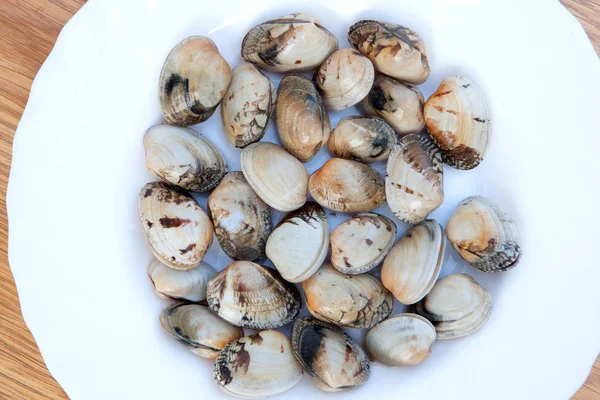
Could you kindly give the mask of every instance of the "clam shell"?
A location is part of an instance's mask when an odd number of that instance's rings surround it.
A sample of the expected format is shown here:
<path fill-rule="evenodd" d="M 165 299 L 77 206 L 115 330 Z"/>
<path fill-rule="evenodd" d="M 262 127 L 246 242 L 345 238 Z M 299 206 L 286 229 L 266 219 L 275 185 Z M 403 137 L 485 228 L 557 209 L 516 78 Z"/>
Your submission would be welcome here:
<path fill-rule="evenodd" d="M 213 225 L 209 218 L 199 205 L 190 197 L 172 188 L 161 182 L 152 182 L 145 185 L 140 192 L 139 201 L 140 216 L 143 228 L 154 255 L 161 261 L 173 269 L 187 270 L 193 268 L 199 264 L 210 246 L 213 238 Z"/>
<path fill-rule="evenodd" d="M 300 208 L 306 201 L 308 188 L 308 173 L 303 164 L 290 154 L 280 147 L 272 143 L 267 142 L 253 143 L 241 151 L 241 169 L 246 180 L 259 197 L 272 208 L 281 211 L 290 211 Z"/>
<path fill-rule="evenodd" d="M 359 274 L 369 271 L 380 263 L 394 244 L 397 229 L 395 224 L 391 219 L 376 213 L 360 213 L 336 227 L 331 234 L 331 264 L 339 271 L 346 274 Z"/>
<path fill-rule="evenodd" d="M 427 359 L 431 353 L 433 345 L 436 339 L 436 331 L 434 326 L 426 319 L 418 315 L 409 313 L 405 313 L 391 317 L 372 328 L 366 335 L 366 342 L 365 346 L 371 360 L 391 367 L 398 366 L 416 365 L 421 363 Z"/>
<path fill-rule="evenodd" d="M 160 74 L 159 83 L 159 99 L 162 112 L 167 122 L 173 125 L 186 126 L 193 125 L 204 121 L 212 115 L 227 90 L 232 78 L 232 72 L 226 60 L 222 57 L 213 41 L 203 36 L 193 36 L 184 40 L 174 47 L 167 57 Z"/>
<path fill-rule="evenodd" d="M 314 200 L 324 207 L 335 211 L 352 212 L 364 212 L 376 209 L 385 202 L 385 185 L 383 177 L 374 169 L 367 165 L 354 161 L 337 158 L 331 158 L 319 169 L 312 174 L 308 183 L 308 189 Z"/>
<path fill-rule="evenodd" d="M 329 151 L 336 157 L 354 160 L 366 163 L 381 161 L 387 159 L 392 148 L 396 141 L 396 134 L 392 127 L 387 124 L 383 119 L 374 117 L 350 116 L 342 119 L 332 132 L 328 142 Z"/>
<path fill-rule="evenodd" d="M 388 253 L 384 261 L 381 272 L 381 279 L 384 286 L 393 293 L 397 300 L 406 305 L 418 302 L 428 293 L 434 285 L 439 275 L 443 260 L 446 243 L 443 228 L 434 220 L 424 220 L 407 232 Z"/>
<path fill-rule="evenodd" d="M 428 295 L 415 306 L 416 312 L 430 321 L 435 327 L 438 339 L 448 339 L 466 336 L 480 329 L 490 317 L 492 306 L 492 298 L 488 291 L 477 283 L 475 279 L 465 274 L 453 274 L 439 280 Z"/>
<path fill-rule="evenodd" d="M 209 140 L 190 129 L 160 124 L 149 129 L 144 136 L 143 142 L 146 155 L 146 162 L 148 170 L 159 179 L 167 183 L 195 192 L 207 192 L 216 187 L 227 172 L 228 168 L 226 163 L 219 151 Z"/>
<path fill-rule="evenodd" d="M 221 350 L 230 342 L 243 336 L 244 333 L 242 329 L 231 325 L 211 313 L 208 307 L 202 305 L 187 303 L 173 303 L 162 310 L 160 317 L 161 324 L 167 333 L 183 344 L 188 347 L 190 351 L 202 357 L 209 358 L 216 358 Z"/>
<path fill-rule="evenodd" d="M 304 13 L 296 13 L 262 23 L 251 29 L 243 40 L 241 54 L 244 60 L 255 64 L 264 69 L 274 72 L 304 71 L 316 68 L 326 60 L 328 56 L 338 49 L 339 45 L 337 38 L 325 28 L 313 17 Z"/>
<path fill-rule="evenodd" d="M 473 196 L 462 201 L 448 221 L 446 233 L 449 241 L 465 261 L 469 262 L 473 266 L 485 272 L 492 272 L 505 271 L 516 266 L 522 253 L 519 236 L 515 225 L 511 218 L 502 207 L 481 196 Z"/>
<path fill-rule="evenodd" d="M 235 261 L 209 281 L 207 293 L 207 300 L 211 310 L 233 325 L 255 329 L 267 329 L 280 327 L 290 322 L 298 315 L 301 305 L 300 294 L 295 286 L 282 279 L 276 271 L 249 261 Z"/>
<path fill-rule="evenodd" d="M 213 267 L 203 261 L 198 266 L 188 270 L 176 270 L 167 266 L 155 258 L 148 267 L 148 275 L 152 282 L 156 293 L 160 298 L 167 299 L 179 299 L 188 300 L 194 302 L 200 302 L 206 298 L 206 292 L 208 281 L 217 274 Z"/>
<path fill-rule="evenodd" d="M 274 330 L 265 330 L 250 336 L 243 337 L 228 344 L 221 352 L 216 360 L 213 372 L 214 378 L 221 389 L 230 394 L 244 398 L 255 399 L 277 395 L 290 389 L 300 381 L 303 375 L 303 371 L 293 354 L 290 340 L 283 334 Z"/>
<path fill-rule="evenodd" d="M 223 129 L 229 142 L 236 147 L 243 148 L 249 144 L 261 140 L 269 125 L 275 107 L 277 95 L 274 83 L 251 63 L 243 63 L 233 70 L 233 77 L 229 88 L 222 101 L 221 112 Z"/>
<path fill-rule="evenodd" d="M 331 127 L 329 117 L 322 100 L 314 84 L 301 74 L 291 74 L 285 76 L 279 84 L 276 118 L 277 127 L 282 144 L 288 152 L 303 162 L 310 161 L 314 156 L 329 139 Z"/>
<path fill-rule="evenodd" d="M 369 59 L 358 52 L 357 50 L 349 48 L 344 48 L 337 51 L 330 55 L 324 63 L 317 70 L 314 78 L 327 108 L 332 111 L 340 111 L 350 107 L 358 103 L 368 94 L 372 87 L 375 74 L 373 65 Z"/>
<path fill-rule="evenodd" d="M 403 81 L 418 84 L 425 82 L 429 76 L 430 72 L 425 44 L 421 38 L 412 30 L 403 26 L 389 23 L 370 20 L 362 20 L 351 26 L 348 35 L 348 42 L 372 61 L 376 69 L 382 73 Z"/>
<path fill-rule="evenodd" d="M 386 199 L 391 210 L 399 219 L 412 224 L 416 224 L 424 219 L 442 204 L 444 198 L 443 189 L 443 166 L 439 150 L 425 135 L 414 134 L 402 137 L 392 150 L 387 162 L 385 185 Z"/>
<path fill-rule="evenodd" d="M 424 112 L 426 126 L 434 141 L 441 150 L 444 162 L 449 165 L 456 168 L 466 170 L 474 168 L 482 161 L 486 150 L 488 139 L 490 122 L 486 103 L 482 93 L 470 80 L 462 77 L 451 77 L 444 80 L 436 91 L 425 103 Z"/>
<path fill-rule="evenodd" d="M 266 249 L 267 256 L 284 279 L 290 282 L 301 282 L 307 279 L 316 272 L 326 258 L 329 246 L 329 227 L 326 214 L 320 206 L 313 202 L 307 202 L 303 207 L 285 216 L 273 231 L 267 240 Z"/>
<path fill-rule="evenodd" d="M 292 330 L 292 344 L 295 357 L 320 389 L 331 392 L 346 390 L 356 388 L 366 383 L 370 373 L 369 361 L 365 352 L 353 339 L 337 327 L 310 317 L 304 317 L 296 320 Z"/>
<path fill-rule="evenodd" d="M 368 274 L 350 276 L 339 272 L 329 264 L 324 264 L 315 274 L 302 283 L 305 294 L 307 307 L 312 316 L 320 320 L 342 326 L 357 328 L 370 328 L 385 319 L 391 314 L 393 307 L 393 295 L 383 287 L 378 279 Z"/>
<path fill-rule="evenodd" d="M 228 173 L 217 188 L 210 194 L 207 204 L 208 210 L 213 222 L 216 236 L 221 247 L 228 256 L 236 260 L 256 261 L 264 258 L 266 241 L 271 231 L 271 220 L 269 208 L 255 193 L 245 179 L 241 172 L 237 171 Z"/>

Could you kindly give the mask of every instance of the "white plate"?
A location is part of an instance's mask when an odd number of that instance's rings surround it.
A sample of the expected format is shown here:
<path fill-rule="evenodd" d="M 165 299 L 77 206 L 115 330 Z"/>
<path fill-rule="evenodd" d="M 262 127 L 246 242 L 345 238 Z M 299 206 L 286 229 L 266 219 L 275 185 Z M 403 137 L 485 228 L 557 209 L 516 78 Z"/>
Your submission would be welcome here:
<path fill-rule="evenodd" d="M 282 2 L 274 0 L 161 1 L 147 0 L 90 0 L 64 28 L 55 47 L 36 78 L 14 141 L 13 163 L 8 194 L 10 262 L 19 291 L 25 319 L 35 337 L 50 370 L 72 399 L 209 399 L 225 397 L 212 380 L 211 361 L 198 358 L 171 339 L 159 328 L 158 313 L 166 303 L 155 297 L 145 272 L 151 256 L 138 221 L 137 192 L 150 178 L 144 167 L 142 136 L 147 128 L 163 120 L 157 102 L 157 80 L 164 58 L 175 43 L 192 34 L 210 35 L 232 66 L 238 65 L 241 38 L 252 26 L 267 19 L 298 11 L 313 13 L 346 45 L 347 26 L 360 19 L 379 19 L 407 25 L 421 34 L 429 47 L 432 75 L 421 89 L 429 96 L 444 77 L 455 74 L 469 76 L 485 92 L 491 112 L 493 134 L 484 164 L 469 173 L 446 168 L 446 202 L 432 216 L 444 224 L 458 202 L 470 194 L 484 194 L 506 207 L 519 228 L 525 253 L 519 266 L 506 274 L 486 275 L 451 258 L 444 271 L 468 271 L 493 293 L 494 309 L 489 323 L 472 337 L 436 343 L 432 357 L 418 367 L 396 369 L 374 366 L 368 385 L 343 395 L 345 399 L 374 398 L 386 394 L 405 399 L 441 398 L 452 399 L 566 399 L 582 384 L 600 347 L 598 232 L 598 198 L 597 151 L 600 146 L 597 121 L 600 103 L 600 63 L 581 27 L 557 1 L 410 0 L 377 2 L 348 0 Z M 231 170 L 239 170 L 239 151 L 227 144 L 221 131 L 219 112 L 207 122 L 194 128 L 215 142 L 228 159 Z M 317 390 L 307 377 L 281 399 L 329 399 L 333 395 Z M 221 270 L 229 262 L 215 243 L 205 260 Z M 324 149 L 308 166 L 312 173 L 328 156 Z M 333 125 L 353 110 L 331 116 Z M 273 127 L 264 140 L 277 141 Z M 332 219 L 336 225 L 344 216 Z"/>

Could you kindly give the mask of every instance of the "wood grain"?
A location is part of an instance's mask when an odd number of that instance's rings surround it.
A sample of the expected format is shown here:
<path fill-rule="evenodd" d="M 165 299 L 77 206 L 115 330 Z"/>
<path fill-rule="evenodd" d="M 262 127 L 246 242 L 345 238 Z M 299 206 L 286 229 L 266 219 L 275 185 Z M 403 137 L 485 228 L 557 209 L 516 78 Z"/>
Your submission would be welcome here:
<path fill-rule="evenodd" d="M 8 229 L 6 211 L 6 190 L 11 162 L 12 138 L 25 106 L 34 76 L 51 50 L 62 27 L 75 12 L 84 4 L 86 0 L 0 0 L 0 294 L 0 399 L 67 399 L 66 394 L 48 372 L 34 340 L 22 319 L 18 296 L 8 264 L 7 251 Z M 600 0 L 564 0 L 563 2 L 572 13 L 577 16 L 593 41 L 596 51 L 600 52 Z M 586 383 L 574 397 L 575 400 L 600 400 L 600 359 L 598 359 Z"/>

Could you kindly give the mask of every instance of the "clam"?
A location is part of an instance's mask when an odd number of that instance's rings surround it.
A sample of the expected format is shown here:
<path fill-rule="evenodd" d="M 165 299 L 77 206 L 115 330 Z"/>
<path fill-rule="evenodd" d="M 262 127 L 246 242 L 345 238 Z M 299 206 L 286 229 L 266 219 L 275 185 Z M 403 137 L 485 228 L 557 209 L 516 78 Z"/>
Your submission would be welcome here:
<path fill-rule="evenodd" d="M 255 329 L 268 329 L 282 326 L 290 322 L 298 315 L 301 305 L 300 294 L 295 286 L 282 279 L 276 271 L 249 261 L 235 261 L 209 281 L 207 292 L 207 302 L 212 310 L 225 320 L 237 326 Z"/>
<path fill-rule="evenodd" d="M 267 240 L 266 251 L 267 256 L 284 279 L 290 282 L 301 282 L 309 278 L 321 266 L 327 255 L 329 244 L 329 227 L 326 214 L 320 206 L 313 202 L 307 202 L 303 207 L 285 216 L 275 228 Z"/>
<path fill-rule="evenodd" d="M 385 319 L 391 314 L 393 307 L 393 295 L 383 287 L 378 279 L 368 274 L 354 275 L 348 275 L 341 273 L 328 264 L 324 264 L 315 274 L 301 284 L 305 293 L 307 308 L 311 315 L 320 320 L 342 326 L 357 328 L 370 328 Z"/>
<path fill-rule="evenodd" d="M 520 239 L 515 224 L 503 208 L 483 196 L 473 196 L 462 201 L 448 221 L 446 232 L 449 241 L 465 261 L 485 272 L 492 272 L 505 271 L 517 265 L 521 254 Z"/>
<path fill-rule="evenodd" d="M 370 374 L 369 360 L 365 352 L 353 339 L 337 327 L 310 317 L 305 317 L 295 320 L 292 331 L 292 344 L 295 357 L 320 389 L 331 392 L 339 391 L 356 388 L 364 384 L 367 380 Z"/>
<path fill-rule="evenodd" d="M 325 28 L 313 17 L 304 13 L 296 13 L 265 22 L 252 28 L 243 39 L 241 53 L 244 60 L 255 64 L 260 67 L 269 71 L 276 72 L 304 71 L 316 68 L 326 60 L 329 55 L 338 49 L 339 44 L 337 38 Z"/>
<path fill-rule="evenodd" d="M 243 148 L 251 143 L 259 141 L 264 135 L 269 125 L 275 107 L 277 95 L 275 87 L 268 77 L 256 68 L 253 64 L 243 63 L 233 70 L 233 77 L 228 90 L 223 99 L 221 107 L 222 124 L 226 137 L 231 144 L 239 148 Z"/>
<path fill-rule="evenodd" d="M 372 328 L 367 334 L 365 347 L 367 352 L 372 360 L 387 366 L 403 366 L 419 364 L 426 360 L 432 352 L 432 348 L 436 338 L 436 331 L 433 325 L 426 319 L 418 315 L 409 313 L 405 313 L 391 317 Z"/>
<path fill-rule="evenodd" d="M 277 395 L 291 388 L 300 381 L 303 375 L 303 371 L 293 354 L 290 340 L 283 334 L 274 330 L 265 330 L 250 336 L 243 337 L 228 344 L 221 352 L 216 360 L 213 372 L 214 378 L 220 388 L 229 394 L 243 398 L 256 399 Z"/>
<path fill-rule="evenodd" d="M 397 230 L 395 223 L 391 219 L 376 213 L 359 213 L 336 227 L 331 234 L 331 264 L 339 271 L 346 274 L 360 274 L 370 270 L 379 264 L 384 258 L 394 243 Z"/>
<path fill-rule="evenodd" d="M 209 140 L 190 129 L 160 124 L 149 129 L 144 136 L 143 142 L 146 155 L 146 162 L 148 170 L 159 179 L 169 184 L 178 186 L 184 189 L 196 192 L 207 192 L 216 187 L 227 172 L 227 164 L 218 150 Z"/>
<path fill-rule="evenodd" d="M 374 117 L 350 116 L 342 119 L 332 132 L 328 142 L 329 151 L 336 157 L 370 163 L 387 159 L 392 148 L 396 141 L 396 132 L 383 119 Z"/>
<path fill-rule="evenodd" d="M 213 41 L 203 36 L 193 36 L 184 40 L 174 47 L 165 60 L 159 79 L 159 98 L 161 110 L 167 122 L 173 125 L 186 126 L 193 125 L 204 121 L 212 115 L 227 90 L 232 78 L 232 72 L 226 60 L 222 57 Z"/>
<path fill-rule="evenodd" d="M 351 26 L 348 35 L 349 43 L 370 59 L 378 71 L 395 78 L 409 83 L 418 84 L 425 82 L 429 76 L 430 72 L 425 44 L 418 34 L 410 29 L 400 25 L 370 20 L 362 20 Z"/>
<path fill-rule="evenodd" d="M 384 119 L 400 136 L 420 132 L 425 127 L 425 121 L 423 115 L 424 96 L 418 87 L 394 79 L 383 75 L 377 74 L 372 88 L 368 94 L 358 105 L 359 109 L 366 115 L 379 117 Z"/>
<path fill-rule="evenodd" d="M 271 221 L 269 208 L 255 193 L 245 179 L 242 173 L 238 171 L 227 174 L 220 184 L 209 196 L 207 206 L 210 215 L 214 224 L 215 234 L 222 249 L 228 256 L 236 260 L 245 260 L 254 261 L 263 259 L 265 255 L 265 247 L 266 241 L 271 231 Z"/>
<path fill-rule="evenodd" d="M 322 100 L 312 81 L 299 74 L 291 74 L 285 76 L 279 84 L 276 117 L 277 128 L 283 145 L 287 151 L 303 162 L 311 160 L 314 156 L 328 140 L 331 128 L 329 117 Z"/>
<path fill-rule="evenodd" d="M 314 200 L 322 206 L 335 211 L 352 212 L 362 212 L 374 210 L 385 202 L 385 185 L 383 177 L 374 169 L 367 165 L 354 161 L 337 158 L 331 158 L 319 169 L 311 175 L 308 184 L 309 191 Z"/>
<path fill-rule="evenodd" d="M 272 143 L 266 142 L 252 143 L 242 150 L 240 163 L 243 174 L 248 183 L 260 198 L 271 207 L 280 211 L 291 211 L 299 208 L 306 202 L 308 187 L 308 173 L 303 164 L 290 154 L 280 147 Z"/>
<path fill-rule="evenodd" d="M 143 228 L 154 255 L 162 262 L 175 269 L 186 270 L 194 268 L 201 262 L 204 255 L 212 242 L 214 229 L 210 219 L 194 199 L 172 188 L 161 182 L 152 182 L 145 185 L 140 192 L 139 201 L 140 216 Z"/>
<path fill-rule="evenodd" d="M 427 295 L 437 280 L 441 269 L 446 244 L 443 228 L 434 220 L 424 220 L 407 232 L 390 251 L 385 258 L 381 272 L 381 279 L 384 286 L 393 293 L 396 298 L 403 304 L 414 304 Z"/>
<path fill-rule="evenodd" d="M 436 91 L 425 103 L 424 111 L 425 123 L 431 136 L 442 152 L 444 162 L 451 166 L 459 169 L 468 170 L 477 167 L 483 159 L 487 145 L 490 121 L 485 100 L 480 90 L 468 79 L 461 77 L 451 77 L 444 80 Z"/>
<path fill-rule="evenodd" d="M 415 224 L 426 218 L 431 212 L 439 207 L 443 201 L 443 166 L 439 150 L 426 136 L 418 134 L 411 134 L 400 139 L 391 152 L 387 162 L 385 188 L 387 203 L 394 214 L 400 219 L 411 224 Z"/>
<path fill-rule="evenodd" d="M 221 350 L 230 342 L 243 336 L 244 332 L 241 328 L 233 326 L 211 313 L 208 307 L 202 305 L 190 303 L 173 303 L 162 310 L 160 317 L 161 324 L 167 333 L 189 348 L 194 353 L 202 357 L 209 358 L 216 358 Z"/>
<path fill-rule="evenodd" d="M 448 339 L 466 336 L 480 329 L 489 318 L 492 307 L 492 298 L 488 291 L 477 283 L 475 279 L 465 274 L 453 274 L 439 280 L 428 295 L 415 306 L 416 312 L 430 321 L 435 327 L 438 339 Z"/>
<path fill-rule="evenodd" d="M 345 48 L 336 51 L 317 69 L 314 79 L 318 87 L 327 108 L 332 111 L 340 111 L 350 107 L 360 102 L 369 92 L 372 87 L 375 73 L 373 65 L 369 59 L 354 49 L 349 48 Z"/>
<path fill-rule="evenodd" d="M 177 270 L 167 266 L 155 258 L 148 267 L 148 275 L 152 282 L 156 293 L 160 297 L 166 299 L 184 299 L 193 302 L 198 302 L 203 301 L 206 297 L 206 292 L 208 281 L 217 274 L 213 267 L 203 261 L 198 266 L 188 270 Z"/>

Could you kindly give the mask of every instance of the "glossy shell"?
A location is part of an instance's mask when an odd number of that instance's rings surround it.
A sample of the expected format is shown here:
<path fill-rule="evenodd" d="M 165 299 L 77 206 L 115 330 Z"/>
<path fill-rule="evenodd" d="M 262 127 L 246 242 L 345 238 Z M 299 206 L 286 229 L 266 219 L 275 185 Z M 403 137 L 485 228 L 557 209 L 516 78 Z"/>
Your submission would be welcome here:
<path fill-rule="evenodd" d="M 386 123 L 383 119 L 374 117 L 350 116 L 342 119 L 332 132 L 328 142 L 329 151 L 336 157 L 370 163 L 387 159 L 392 148 L 396 141 L 396 134 L 392 127 Z"/>
<path fill-rule="evenodd" d="M 188 270 L 177 270 L 167 266 L 155 258 L 150 264 L 148 268 L 148 275 L 154 287 L 155 293 L 160 297 L 164 299 L 180 299 L 195 302 L 199 302 L 205 299 L 208 281 L 217 274 L 213 267 L 203 261 L 198 266 Z"/>

